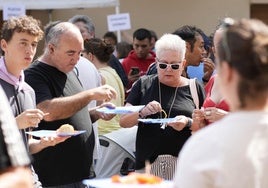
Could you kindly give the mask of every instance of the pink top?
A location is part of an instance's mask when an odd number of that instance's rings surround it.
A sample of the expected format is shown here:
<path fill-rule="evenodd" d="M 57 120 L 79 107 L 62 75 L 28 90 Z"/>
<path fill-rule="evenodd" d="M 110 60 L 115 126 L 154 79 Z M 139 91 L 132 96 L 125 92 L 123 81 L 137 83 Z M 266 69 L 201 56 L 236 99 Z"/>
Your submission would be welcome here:
<path fill-rule="evenodd" d="M 19 90 L 20 90 L 24 89 L 22 88 L 24 81 L 24 73 L 22 69 L 21 74 L 19 78 L 16 77 L 8 72 L 6 66 L 5 61 L 3 55 L 0 59 L 0 78 L 5 81 L 12 85 L 16 86 L 17 89 L 17 86 Z"/>
<path fill-rule="evenodd" d="M 203 106 L 204 108 L 211 107 L 215 107 L 219 109 L 221 109 L 225 111 L 229 111 L 229 107 L 227 103 L 226 104 L 225 100 L 222 100 L 218 103 L 216 103 L 210 98 L 211 94 L 212 87 L 214 83 L 215 76 L 212 76 L 207 84 L 206 83 L 205 89 L 206 97 L 204 101 Z M 210 125 L 210 122 L 206 121 L 208 125 L 209 123 Z"/>

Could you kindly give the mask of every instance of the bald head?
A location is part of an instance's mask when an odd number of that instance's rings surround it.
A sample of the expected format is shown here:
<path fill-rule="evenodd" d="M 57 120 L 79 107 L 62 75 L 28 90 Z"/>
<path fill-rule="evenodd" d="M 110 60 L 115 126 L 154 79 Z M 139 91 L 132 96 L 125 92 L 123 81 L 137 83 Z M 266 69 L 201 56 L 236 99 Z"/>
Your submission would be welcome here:
<path fill-rule="evenodd" d="M 50 65 L 55 67 L 59 70 L 65 73 L 70 72 L 74 67 L 78 60 L 79 60 L 81 52 L 83 51 L 84 47 L 83 39 L 79 29 L 73 24 L 68 22 L 61 22 L 57 24 L 50 27 L 46 33 L 46 44 L 45 51 L 43 55 L 40 59 L 42 61 Z"/>

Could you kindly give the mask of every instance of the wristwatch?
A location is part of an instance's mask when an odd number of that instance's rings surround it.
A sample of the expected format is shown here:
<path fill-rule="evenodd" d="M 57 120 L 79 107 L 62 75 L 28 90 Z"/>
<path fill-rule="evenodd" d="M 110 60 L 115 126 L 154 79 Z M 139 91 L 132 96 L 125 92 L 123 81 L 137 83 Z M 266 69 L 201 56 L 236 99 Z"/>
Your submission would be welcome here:
<path fill-rule="evenodd" d="M 187 118 L 188 120 L 187 125 L 186 123 L 186 127 L 191 128 L 193 121 L 191 118 Z"/>

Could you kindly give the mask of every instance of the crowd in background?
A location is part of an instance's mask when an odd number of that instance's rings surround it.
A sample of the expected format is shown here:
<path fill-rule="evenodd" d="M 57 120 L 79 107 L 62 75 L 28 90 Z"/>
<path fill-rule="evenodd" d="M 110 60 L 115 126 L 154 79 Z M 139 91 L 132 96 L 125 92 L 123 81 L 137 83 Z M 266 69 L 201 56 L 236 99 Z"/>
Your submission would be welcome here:
<path fill-rule="evenodd" d="M 267 174 L 268 104 L 268 26 L 258 20 L 248 19 L 234 20 L 230 18 L 224 19 L 209 36 L 196 26 L 184 25 L 159 37 L 149 28 L 137 28 L 132 36 L 123 30 L 123 41 L 118 41 L 114 32 L 106 32 L 102 38 L 95 37 L 95 24 L 87 15 L 75 15 L 68 20 L 51 22 L 43 28 L 39 21 L 30 16 L 13 17 L 4 22 L 1 33 L 0 89 L 0 131 L 1 150 L 0 177 L 0 187 L 10 187 L 85 188 L 81 180 L 98 178 L 95 173 L 97 164 L 102 162 L 104 155 L 99 137 L 136 126 L 138 130 L 129 139 L 135 141 L 135 172 L 145 173 L 149 163 L 151 174 L 174 182 L 174 187 L 228 187 L 259 188 L 268 186 Z M 83 134 L 75 136 L 30 136 L 29 132 L 41 130 L 58 130 L 62 124 L 70 124 L 77 130 L 84 130 Z M 101 108 L 129 107 L 143 105 L 138 111 L 125 114 L 109 114 L 97 110 Z M 43 55 L 34 60 L 38 42 L 44 38 Z M 152 122 L 156 119 L 162 122 Z"/>

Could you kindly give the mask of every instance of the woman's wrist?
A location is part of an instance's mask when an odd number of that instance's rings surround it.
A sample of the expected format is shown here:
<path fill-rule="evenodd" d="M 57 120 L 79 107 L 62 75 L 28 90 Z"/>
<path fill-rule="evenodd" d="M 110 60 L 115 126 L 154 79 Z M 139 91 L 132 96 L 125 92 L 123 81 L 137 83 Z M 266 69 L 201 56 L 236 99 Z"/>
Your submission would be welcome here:
<path fill-rule="evenodd" d="M 192 127 L 193 121 L 192 119 L 188 117 L 187 119 L 188 121 L 185 127 L 188 127 L 190 129 Z"/>
<path fill-rule="evenodd" d="M 97 111 L 95 110 L 93 110 L 89 112 L 91 119 L 92 123 L 96 122 L 99 118 L 100 120 L 100 117 Z"/>
<path fill-rule="evenodd" d="M 144 108 L 144 107 L 140 110 L 139 110 L 138 114 L 139 118 L 143 118 L 142 119 L 146 117 L 147 116 L 142 113 L 142 112 Z"/>

